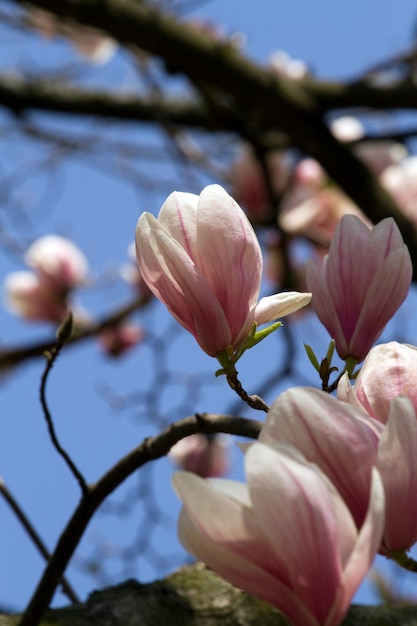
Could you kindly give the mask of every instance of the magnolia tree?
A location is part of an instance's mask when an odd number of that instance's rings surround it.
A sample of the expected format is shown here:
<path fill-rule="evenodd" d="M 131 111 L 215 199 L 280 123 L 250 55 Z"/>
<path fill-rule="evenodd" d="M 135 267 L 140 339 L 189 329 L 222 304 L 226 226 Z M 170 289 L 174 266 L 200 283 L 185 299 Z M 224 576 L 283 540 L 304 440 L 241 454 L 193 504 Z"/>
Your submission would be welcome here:
<path fill-rule="evenodd" d="M 65 487 L 55 486 L 55 465 L 45 468 L 41 512 L 31 516 L 30 484 L 22 507 L 13 491 L 13 475 L 0 481 L 1 498 L 45 560 L 23 612 L 9 624 L 39 625 L 60 588 L 73 605 L 81 601 L 70 582 L 67 568 L 74 558 L 91 573 L 91 587 L 123 579 L 103 577 L 104 549 L 117 551 L 117 539 L 102 539 L 98 557 L 89 561 L 78 553 L 88 528 L 133 475 L 145 477 L 133 495 L 126 491 L 119 510 L 142 504 L 139 554 L 159 554 L 159 576 L 168 570 L 154 527 L 164 524 L 173 537 L 178 525 L 158 503 L 158 492 L 172 490 L 181 502 L 177 536 L 188 554 L 208 567 L 195 566 L 185 584 L 169 579 L 166 595 L 144 610 L 142 601 L 125 615 L 119 596 L 92 623 L 105 625 L 114 608 L 114 623 L 140 624 L 185 622 L 185 616 L 168 602 L 174 588 L 191 617 L 190 580 L 198 580 L 197 597 L 212 595 L 213 572 L 226 581 L 192 623 L 207 624 L 207 613 L 223 602 L 228 616 L 218 615 L 213 623 L 290 623 L 296 626 L 334 626 L 380 619 L 377 606 L 360 615 L 350 603 L 377 558 L 392 564 L 392 584 L 379 569 L 374 574 L 381 604 L 416 600 L 397 590 L 395 572 L 417 572 L 412 549 L 417 540 L 417 340 L 411 302 L 417 256 L 417 167 L 411 140 L 416 131 L 402 111 L 415 109 L 415 50 L 386 59 L 348 82 L 326 82 L 315 76 L 307 63 L 273 51 L 267 63 L 252 61 L 243 37 L 202 20 L 197 7 L 140 0 L 40 0 L 0 2 L 1 27 L 12 43 L 25 44 L 34 66 L 28 68 L 10 53 L 0 68 L 1 137 L 10 154 L 1 188 L 5 310 L 21 321 L 0 348 L 0 365 L 9 382 L 29 360 L 36 363 L 40 423 L 49 436 L 48 445 L 79 491 L 64 496 L 70 517 L 44 545 L 42 526 Z M 106 383 L 102 395 L 147 413 L 137 443 L 85 472 L 77 446 L 86 436 L 81 423 L 65 424 L 76 445 L 68 444 L 59 415 L 66 394 L 83 399 L 75 381 L 88 376 L 84 350 L 97 348 L 113 362 L 110 378 L 120 369 L 134 382 L 136 395 L 122 398 Z M 55 175 L 42 190 L 49 190 L 73 156 L 128 181 L 138 195 L 126 235 L 118 236 L 123 200 L 98 189 L 86 199 L 95 212 L 89 219 L 83 209 L 65 217 L 64 228 L 33 207 L 52 203 L 26 181 Z M 51 369 L 58 371 L 70 352 L 75 356 L 61 393 L 50 403 Z M 110 435 L 99 425 L 85 457 L 98 453 L 105 437 L 117 447 L 119 423 Z M 168 456 L 181 471 L 161 473 L 153 488 L 146 469 Z M 228 583 L 262 601 L 254 615 L 229 593 Z M 393 609 L 385 619 L 392 624 L 411 624 L 415 610 Z M 36 451 L 17 457 L 33 477 L 38 472 Z M 129 252 L 129 260 L 110 263 L 109 242 Z M 52 614 L 46 619 L 90 621 L 82 611 Z M 187 398 L 176 406 L 168 386 L 182 384 Z M 99 246 L 107 263 L 101 273 L 91 269 Z M 5 419 L 2 439 L 17 450 L 22 432 L 13 442 Z M 71 233 L 90 228 L 82 250 Z M 31 157 L 31 169 L 16 147 L 15 136 Z M 82 177 L 75 189 L 82 197 L 90 182 Z M 122 282 L 130 300 L 123 300 L 113 284 Z M 114 204 L 115 222 L 107 218 L 104 203 Z M 196 340 L 183 350 L 177 337 Z M 201 396 L 206 385 L 215 385 L 215 393 Z M 201 352 L 204 356 L 204 371 L 196 373 Z M 34 403 L 21 384 L 19 394 Z M 400 325 L 392 324 L 402 306 Z M 230 436 L 240 442 L 232 451 Z M 125 550 L 124 562 L 136 556 Z M 169 564 L 182 565 L 183 555 Z"/>

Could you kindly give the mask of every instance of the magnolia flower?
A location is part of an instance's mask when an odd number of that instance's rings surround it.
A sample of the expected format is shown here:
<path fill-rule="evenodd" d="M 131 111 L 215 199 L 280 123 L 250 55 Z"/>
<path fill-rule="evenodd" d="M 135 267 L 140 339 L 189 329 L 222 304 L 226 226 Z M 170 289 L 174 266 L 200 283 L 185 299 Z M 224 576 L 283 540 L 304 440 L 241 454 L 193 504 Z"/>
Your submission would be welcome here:
<path fill-rule="evenodd" d="M 377 471 L 373 470 L 368 512 L 362 527 L 358 532 L 348 508 L 335 488 L 320 469 L 306 461 L 300 453 L 289 445 L 270 446 L 255 442 L 248 450 L 244 458 L 248 485 L 219 479 L 210 481 L 185 472 L 174 475 L 174 486 L 184 505 L 179 522 L 179 537 L 185 548 L 228 581 L 277 607 L 297 626 L 338 626 L 347 611 L 352 597 L 368 570 L 379 546 L 383 529 L 384 509 L 384 496 L 381 481 Z"/>
<path fill-rule="evenodd" d="M 252 222 L 260 222 L 269 219 L 273 210 L 264 172 L 259 161 L 249 145 L 241 145 L 231 171 L 231 184 L 234 198 L 242 205 Z M 282 194 L 288 182 L 290 173 L 289 164 L 281 150 L 270 151 L 266 156 L 265 161 L 273 190 L 278 195 Z"/>
<path fill-rule="evenodd" d="M 366 358 L 353 386 L 354 399 L 350 391 L 350 384 L 347 377 L 343 377 L 338 386 L 338 397 L 342 400 L 354 403 L 362 408 L 372 417 L 385 424 L 388 420 L 391 400 L 400 395 L 406 395 L 412 401 L 413 405 L 417 410 L 417 347 L 395 342 L 374 346 Z"/>
<path fill-rule="evenodd" d="M 392 196 L 406 217 L 415 223 L 417 222 L 417 156 L 411 156 L 401 160 L 400 162 L 394 163 L 385 169 L 381 176 L 380 181 L 382 185 Z"/>
<path fill-rule="evenodd" d="M 197 433 L 182 439 L 171 448 L 168 456 L 182 469 L 196 474 L 204 478 L 215 477 L 224 475 L 227 471 L 230 463 L 229 459 L 228 440 L 223 436 L 219 435 L 209 436 L 201 433 Z"/>
<path fill-rule="evenodd" d="M 372 468 L 375 464 L 378 444 L 382 426 L 374 423 L 363 411 L 340 401 L 324 392 L 313 388 L 291 388 L 280 395 L 271 406 L 265 423 L 259 437 L 259 441 L 271 444 L 275 442 L 287 442 L 297 448 L 310 462 L 314 463 L 330 478 L 349 508 L 358 526 L 362 525 L 368 506 L 369 490 Z"/>
<path fill-rule="evenodd" d="M 105 328 L 98 336 L 99 343 L 102 349 L 108 356 L 115 357 L 119 357 L 140 343 L 144 339 L 145 333 L 144 329 L 134 324 L 125 322 Z"/>
<path fill-rule="evenodd" d="M 71 290 L 85 281 L 87 273 L 87 260 L 78 248 L 70 240 L 54 235 L 47 235 L 34 242 L 27 251 L 24 258 L 26 262 L 34 271 L 13 272 L 6 277 L 4 287 L 6 306 L 13 312 L 27 319 L 51 321 L 60 323 L 69 311 L 68 297 Z"/>
<path fill-rule="evenodd" d="M 32 268 L 44 279 L 50 281 L 56 288 L 64 291 L 69 290 L 83 283 L 86 279 L 88 266 L 87 261 L 84 255 L 75 244 L 66 238 L 55 235 L 46 235 L 33 243 L 27 251 L 25 255 L 25 262 Z"/>
<path fill-rule="evenodd" d="M 193 194 L 176 192 L 172 193 L 162 206 L 157 219 L 149 213 L 144 213 L 139 219 L 136 231 L 137 260 L 143 277 L 149 288 L 167 307 L 180 324 L 193 334 L 202 349 L 212 357 L 226 350 L 239 348 L 252 330 L 254 323 L 259 326 L 295 311 L 309 303 L 312 295 L 294 292 L 278 294 L 258 300 L 262 274 L 262 257 L 260 247 L 252 227 L 238 204 L 218 184 L 205 187 L 199 197 Z"/>
<path fill-rule="evenodd" d="M 400 395 L 391 402 L 389 418 L 386 426 L 382 432 L 378 448 L 377 466 L 383 481 L 386 500 L 386 515 L 385 528 L 382 543 L 382 551 L 388 553 L 409 549 L 417 540 L 417 420 L 415 410 L 409 398 Z"/>
<path fill-rule="evenodd" d="M 342 359 L 352 358 L 358 361 L 363 360 L 389 320 L 407 296 L 412 276 L 412 264 L 408 250 L 394 221 L 390 218 L 383 220 L 371 230 L 357 217 L 345 214 L 338 225 L 330 245 L 329 254 L 325 257 L 321 270 L 311 260 L 307 264 L 307 284 L 313 295 L 313 306 L 320 320 L 336 343 L 336 350 Z"/>
<path fill-rule="evenodd" d="M 43 320 L 60 323 L 64 318 L 68 312 L 68 307 L 66 301 L 47 283 L 34 273 L 29 271 L 11 272 L 6 278 L 4 284 L 4 291 L 5 305 L 10 311 L 27 319 L 36 320 Z"/>
<path fill-rule="evenodd" d="M 411 401 L 402 395 L 391 402 L 389 418 L 386 425 L 368 416 L 356 400 L 352 406 L 316 389 L 304 388 L 293 388 L 281 394 L 271 407 L 258 441 L 270 444 L 287 442 L 297 448 L 307 460 L 318 466 L 330 479 L 346 503 L 358 527 L 362 524 L 367 514 L 373 467 L 377 467 L 382 479 L 386 496 L 385 527 L 379 550 L 384 554 L 409 549 L 417 540 L 417 419 Z"/>

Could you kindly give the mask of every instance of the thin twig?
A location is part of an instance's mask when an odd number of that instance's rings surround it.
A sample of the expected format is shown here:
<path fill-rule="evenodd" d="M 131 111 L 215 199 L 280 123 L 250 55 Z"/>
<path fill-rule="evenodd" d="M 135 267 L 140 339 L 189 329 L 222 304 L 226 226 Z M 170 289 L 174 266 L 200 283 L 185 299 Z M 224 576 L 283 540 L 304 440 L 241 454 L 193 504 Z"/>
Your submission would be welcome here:
<path fill-rule="evenodd" d="M 172 424 L 157 436 L 147 438 L 136 448 L 123 458 L 105 474 L 101 478 L 98 482 L 90 486 L 89 491 L 84 494 L 62 534 L 33 596 L 23 615 L 19 626 L 37 626 L 52 598 L 56 588 L 87 526 L 95 512 L 106 498 L 123 483 L 123 481 L 148 462 L 165 456 L 174 444 L 186 436 L 198 433 L 225 433 L 257 439 L 263 423 L 254 420 L 226 415 L 197 414 Z"/>
<path fill-rule="evenodd" d="M 66 340 L 71 333 L 72 321 L 72 317 L 71 313 L 58 330 L 56 343 L 51 349 L 45 352 L 45 356 L 47 361 L 45 369 L 41 378 L 40 393 L 40 400 L 44 414 L 51 440 L 56 450 L 62 457 L 79 484 L 83 495 L 88 494 L 88 486 L 83 476 L 65 449 L 60 445 L 46 399 L 46 385 L 48 377 L 54 363 L 60 352 Z"/>
<path fill-rule="evenodd" d="M 48 562 L 50 558 L 50 553 L 26 514 L 6 485 L 3 479 L 0 477 L 0 493 L 11 509 L 43 557 Z M 75 592 L 64 576 L 61 580 L 63 594 L 64 593 L 72 603 L 79 603 L 80 601 Z"/>

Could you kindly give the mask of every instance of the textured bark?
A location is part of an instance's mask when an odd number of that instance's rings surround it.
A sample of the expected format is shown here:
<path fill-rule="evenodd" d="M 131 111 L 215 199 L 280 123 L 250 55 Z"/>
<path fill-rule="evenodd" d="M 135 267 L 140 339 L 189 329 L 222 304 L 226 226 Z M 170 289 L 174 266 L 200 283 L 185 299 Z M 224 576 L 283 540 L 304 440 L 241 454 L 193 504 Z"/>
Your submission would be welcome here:
<path fill-rule="evenodd" d="M 199 563 L 195 565 L 184 567 L 164 580 L 143 586 L 135 581 L 129 581 L 121 585 L 93 593 L 84 605 L 50 611 L 41 622 L 39 626 L 290 626 L 288 621 L 275 609 L 226 583 L 203 565 Z M 352 606 L 343 626 L 417 626 L 417 606 L 405 605 L 403 606 Z M 18 626 L 19 616 L 0 615 L 0 626 Z"/>

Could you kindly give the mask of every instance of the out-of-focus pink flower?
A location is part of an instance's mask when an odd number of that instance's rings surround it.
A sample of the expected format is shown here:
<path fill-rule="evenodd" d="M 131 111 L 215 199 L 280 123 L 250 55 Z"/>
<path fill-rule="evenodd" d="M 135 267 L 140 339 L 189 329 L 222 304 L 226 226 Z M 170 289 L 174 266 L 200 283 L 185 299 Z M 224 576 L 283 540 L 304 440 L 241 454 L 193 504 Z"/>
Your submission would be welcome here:
<path fill-rule="evenodd" d="M 344 359 L 350 357 L 358 361 L 363 360 L 389 320 L 394 314 L 407 296 L 412 276 L 412 264 L 408 250 L 394 221 L 390 218 L 383 220 L 371 230 L 357 216 L 345 215 L 337 226 L 328 254 L 325 258 L 321 270 L 311 260 L 306 264 L 308 289 L 313 293 L 313 306 L 320 320 L 336 343 L 336 349 L 340 357 Z"/>
<path fill-rule="evenodd" d="M 285 202 L 278 220 L 279 226 L 287 233 L 294 236 L 304 236 L 323 247 L 328 247 L 340 220 L 345 214 L 356 214 L 362 221 L 367 222 L 366 218 L 351 200 L 337 188 L 331 187 L 317 189 L 306 199 L 297 204 L 289 204 L 294 200 L 289 197 Z"/>
<path fill-rule="evenodd" d="M 175 192 L 168 197 L 161 209 L 157 218 L 146 212 L 139 219 L 136 231 L 136 242 L 138 263 L 143 277 L 149 288 L 168 308 L 177 321 L 193 334 L 202 349 L 212 357 L 231 348 L 235 351 L 248 336 L 254 324 L 261 325 L 296 311 L 310 302 L 310 294 L 287 292 L 263 298 L 258 302 L 262 273 L 262 257 L 260 247 L 252 227 L 238 204 L 218 184 L 205 187 L 199 196 L 192 194 Z"/>
<path fill-rule="evenodd" d="M 231 178 L 232 194 L 245 210 L 253 223 L 261 222 L 270 216 L 272 208 L 265 179 L 265 175 L 260 164 L 249 146 L 243 145 L 232 167 Z M 274 192 L 278 195 L 282 193 L 289 177 L 289 167 L 282 151 L 269 152 L 266 161 L 269 175 Z"/>
<path fill-rule="evenodd" d="M 259 441 L 271 444 L 275 442 L 287 442 L 295 447 L 311 462 L 316 464 L 330 479 L 341 494 L 358 526 L 363 523 L 368 506 L 370 480 L 372 469 L 376 462 L 377 447 L 382 426 L 373 422 L 363 411 L 340 401 L 326 393 L 312 388 L 293 388 L 284 392 L 275 400 L 270 409 L 265 423 L 260 434 Z"/>
<path fill-rule="evenodd" d="M 6 278 L 4 284 L 4 294 L 6 307 L 12 312 L 27 319 L 36 320 L 42 320 L 60 323 L 64 318 L 68 312 L 68 306 L 66 300 L 47 283 L 42 278 L 30 271 L 20 271 L 11 273 Z"/>
<path fill-rule="evenodd" d="M 88 266 L 87 261 L 84 255 L 75 244 L 66 238 L 54 235 L 46 235 L 33 243 L 27 251 L 25 255 L 25 261 L 32 268 L 45 280 L 50 281 L 56 289 L 67 291 L 84 283 L 87 275 Z"/>
<path fill-rule="evenodd" d="M 352 597 L 370 567 L 381 540 L 384 516 L 384 495 L 379 473 L 373 470 L 368 511 L 362 527 L 359 532 L 347 507 L 338 492 L 319 468 L 307 462 L 301 454 L 289 445 L 254 443 L 244 455 L 248 485 L 221 479 L 206 481 L 192 474 L 182 473 L 174 475 L 174 486 L 184 504 L 179 523 L 179 537 L 185 548 L 230 582 L 277 607 L 297 626 L 338 626 L 347 611 Z"/>
<path fill-rule="evenodd" d="M 417 156 L 412 156 L 402 160 L 398 164 L 393 164 L 384 171 L 381 176 L 380 181 L 383 187 L 391 194 L 401 210 L 403 211 L 404 215 L 417 224 Z"/>
<path fill-rule="evenodd" d="M 359 209 L 339 188 L 332 185 L 321 166 L 313 159 L 309 158 L 300 161 L 294 169 L 292 186 L 285 195 L 283 200 L 280 214 L 278 218 L 278 224 L 283 231 L 293 236 L 301 236 L 306 237 L 320 246 L 316 252 L 321 252 L 329 246 L 332 237 L 341 218 L 346 214 L 355 214 L 363 221 L 370 224 L 365 216 Z"/>
<path fill-rule="evenodd" d="M 366 358 L 353 386 L 353 392 L 363 409 L 371 416 L 383 423 L 387 423 L 392 399 L 400 395 L 405 395 L 410 399 L 417 410 L 417 347 L 395 342 L 385 344 L 381 344 L 372 348 Z M 348 379 L 344 377 L 340 382 L 338 388 L 338 396 L 340 400 L 351 402 L 350 385 Z"/>
<path fill-rule="evenodd" d="M 26 262 L 34 271 L 15 272 L 6 277 L 4 286 L 6 306 L 13 312 L 27 319 L 51 321 L 60 323 L 69 311 L 69 305 L 68 298 L 71 290 L 85 282 L 88 267 L 86 259 L 79 249 L 69 240 L 55 235 L 48 235 L 37 240 L 27 251 L 24 258 Z"/>
<path fill-rule="evenodd" d="M 101 347 L 106 354 L 113 357 L 118 357 L 131 349 L 140 343 L 143 339 L 145 335 L 145 331 L 140 327 L 133 324 L 125 323 L 105 328 L 98 337 Z"/>
<path fill-rule="evenodd" d="M 225 437 L 218 435 L 208 437 L 207 435 L 199 433 L 184 438 L 172 447 L 169 453 L 169 457 L 183 470 L 195 473 L 203 478 L 216 477 L 222 476 L 228 471 L 230 463 L 228 442 Z"/>

